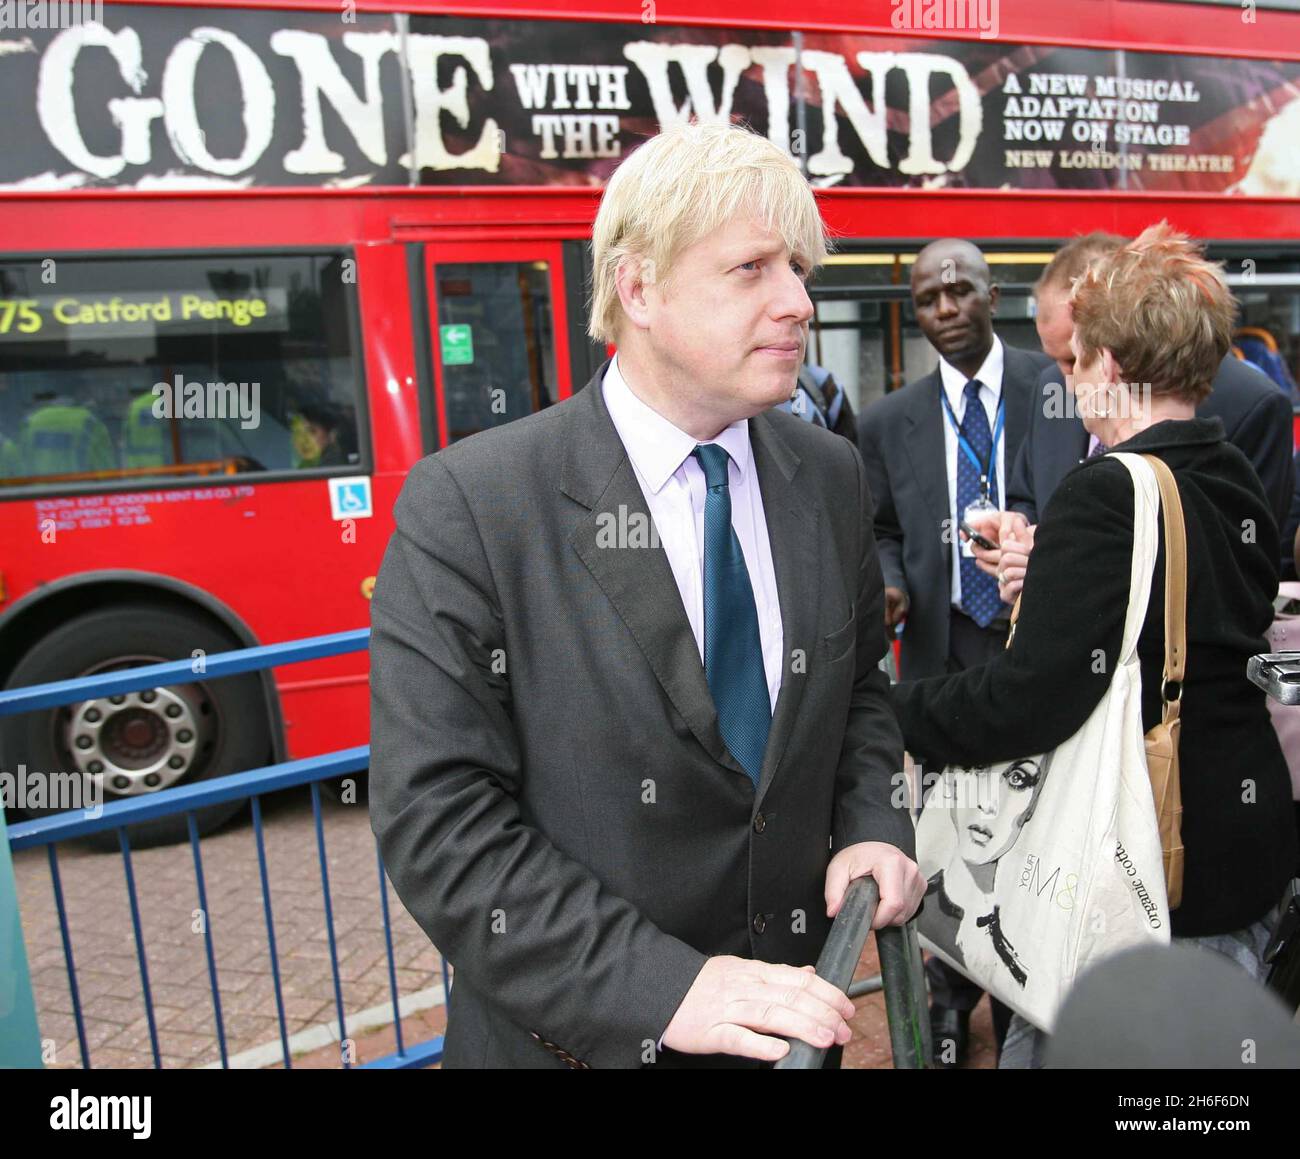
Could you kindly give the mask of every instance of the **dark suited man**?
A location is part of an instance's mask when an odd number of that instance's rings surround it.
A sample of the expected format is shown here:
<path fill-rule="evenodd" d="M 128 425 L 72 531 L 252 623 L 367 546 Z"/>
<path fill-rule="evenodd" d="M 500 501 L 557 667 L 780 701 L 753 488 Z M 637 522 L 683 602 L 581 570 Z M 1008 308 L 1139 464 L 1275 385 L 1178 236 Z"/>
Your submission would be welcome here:
<path fill-rule="evenodd" d="M 941 239 L 922 249 L 911 271 L 911 293 L 919 327 L 941 356 L 938 369 L 867 407 L 860 418 L 859 441 L 876 507 L 874 524 L 885 579 L 886 625 L 891 629 L 904 620 L 900 660 L 901 679 L 914 680 L 983 664 L 1006 645 L 1009 611 L 999 598 L 997 581 L 980 569 L 957 527 L 964 518 L 977 530 L 997 526 L 1006 472 L 1018 450 L 1035 385 L 1047 357 L 1008 346 L 993 333 L 998 292 L 980 249 L 963 239 Z M 927 963 L 936 1064 L 955 1067 L 965 1052 L 970 1012 L 983 992 L 951 967 L 933 958 Z M 1000 1040 L 1010 1012 L 994 1002 L 995 1026 Z"/>
<path fill-rule="evenodd" d="M 903 752 L 881 672 L 883 589 L 862 462 L 850 443 L 793 415 L 765 413 L 793 392 L 813 312 L 804 281 L 825 255 L 823 226 L 811 191 L 794 163 L 766 139 L 729 125 L 685 125 L 642 144 L 610 178 L 595 224 L 592 335 L 620 348 L 580 393 L 540 414 L 471 437 L 415 465 L 395 506 L 397 528 L 376 583 L 373 604 L 371 820 L 398 896 L 455 968 L 444 1059 L 447 1067 L 757 1066 L 785 1055 L 789 1035 L 833 1050 L 848 1040 L 852 1003 L 811 970 L 850 879 L 871 873 L 883 893 L 877 925 L 904 922 L 924 896 L 908 815 L 889 802 Z"/>
<path fill-rule="evenodd" d="M 1066 377 L 1074 372 L 1070 338 L 1073 327 L 1068 302 L 1072 284 L 1092 259 L 1127 244 L 1127 239 L 1115 234 L 1096 232 L 1074 238 L 1061 248 L 1046 267 L 1035 288 L 1037 330 L 1045 352 L 1055 360 L 1040 376 L 1023 441 L 1008 478 L 1008 510 L 1024 517 L 1010 519 L 991 538 L 1000 543 L 1005 532 L 1009 550 L 1004 562 L 1001 550 L 976 552 L 990 572 L 1003 575 L 1002 595 L 1012 603 L 1023 582 L 1023 571 L 1033 539 L 1031 529 L 1058 484 L 1082 459 L 1104 451 L 1071 407 L 1064 406 Z M 1285 394 L 1263 373 L 1229 353 L 1222 362 L 1209 395 L 1197 408 L 1197 417 L 1219 417 L 1228 440 L 1241 449 L 1256 469 L 1280 528 L 1285 525 L 1295 486 L 1291 404 Z"/>

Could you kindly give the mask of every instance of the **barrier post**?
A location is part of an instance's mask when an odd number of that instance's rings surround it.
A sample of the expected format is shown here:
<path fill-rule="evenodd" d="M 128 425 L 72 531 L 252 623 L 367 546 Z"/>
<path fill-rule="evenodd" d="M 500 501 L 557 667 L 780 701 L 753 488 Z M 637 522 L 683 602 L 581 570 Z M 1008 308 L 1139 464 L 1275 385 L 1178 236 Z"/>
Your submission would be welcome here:
<path fill-rule="evenodd" d="M 929 1069 L 931 1056 L 930 1031 L 921 954 L 914 923 L 910 922 L 904 927 L 889 927 L 877 931 L 877 947 L 880 960 L 894 1063 L 896 1069 Z"/>
<path fill-rule="evenodd" d="M 7 832 L 2 809 L 0 809 L 0 1068 L 38 1068 L 43 1067 L 39 1029 L 35 1011 Z"/>
<path fill-rule="evenodd" d="M 847 993 L 870 930 L 879 900 L 879 887 L 873 878 L 864 875 L 850 882 L 816 966 L 816 973 L 838 989 Z M 828 1049 L 815 1047 L 800 1039 L 791 1038 L 789 1052 L 774 1064 L 774 1069 L 816 1069 L 821 1066 Z"/>

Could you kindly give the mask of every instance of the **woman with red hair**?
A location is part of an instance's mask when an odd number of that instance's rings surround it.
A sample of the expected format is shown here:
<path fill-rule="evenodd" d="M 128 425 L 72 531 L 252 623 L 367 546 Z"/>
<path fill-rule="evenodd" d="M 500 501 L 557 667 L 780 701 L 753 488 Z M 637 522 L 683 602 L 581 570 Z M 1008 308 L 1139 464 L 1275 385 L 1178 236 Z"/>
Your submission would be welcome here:
<path fill-rule="evenodd" d="M 1248 658 L 1268 649 L 1263 635 L 1272 621 L 1279 555 L 1276 526 L 1257 475 L 1241 451 L 1225 441 L 1221 421 L 1195 416 L 1230 345 L 1235 306 L 1219 267 L 1205 260 L 1197 246 L 1162 222 L 1126 246 L 1096 257 L 1072 291 L 1074 375 L 1067 383 L 1086 428 L 1109 450 L 1156 455 L 1173 471 L 1184 513 L 1187 538 L 1186 674 L 1181 691 L 1181 775 L 1185 861 L 1182 902 L 1172 915 L 1172 934 L 1228 955 L 1258 977 L 1279 900 L 1297 862 L 1297 838 L 1288 771 L 1267 712 L 1264 694 L 1246 678 Z M 1025 577 L 1017 629 L 1008 650 L 986 666 L 894 687 L 894 700 L 909 751 L 930 765 L 984 766 L 1051 750 L 1078 731 L 1103 696 L 1118 660 L 1129 591 L 1134 529 L 1134 487 L 1127 468 L 1103 454 L 1083 462 L 1061 483 L 1042 515 Z M 1139 643 L 1144 731 L 1160 722 L 1164 645 L 1164 544 L 1157 553 L 1150 599 Z M 1045 1036 L 1018 1016 L 1011 1023 L 1000 1066 L 1039 1066 Z"/>

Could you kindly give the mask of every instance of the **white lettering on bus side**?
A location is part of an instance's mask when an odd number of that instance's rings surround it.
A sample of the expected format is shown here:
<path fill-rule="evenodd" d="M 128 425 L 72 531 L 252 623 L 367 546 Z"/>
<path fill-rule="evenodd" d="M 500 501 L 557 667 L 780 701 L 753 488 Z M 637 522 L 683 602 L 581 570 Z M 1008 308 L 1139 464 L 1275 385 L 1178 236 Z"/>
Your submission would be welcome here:
<path fill-rule="evenodd" d="M 139 34 L 130 26 L 115 32 L 94 23 L 70 28 L 51 39 L 41 59 L 36 96 L 37 118 L 50 144 L 78 170 L 105 181 L 117 177 L 128 167 L 154 163 L 152 123 L 161 117 L 172 152 L 181 163 L 211 177 L 185 176 L 184 181 L 219 187 L 247 182 L 247 173 L 263 158 L 273 139 L 278 95 L 268 65 L 246 41 L 223 29 L 200 27 L 175 43 L 163 62 L 158 96 L 145 93 L 149 79 Z M 962 171 L 972 158 L 984 122 L 980 93 L 962 62 L 940 53 L 858 51 L 853 62 L 867 74 L 865 94 L 841 53 L 807 50 L 801 64 L 819 87 L 825 118 L 820 149 L 809 151 L 808 170 L 822 185 L 838 183 L 854 168 L 840 145 L 840 129 L 847 123 L 875 165 L 912 177 Z M 279 161 L 288 175 L 341 174 L 347 159 L 326 142 L 324 108 L 327 103 L 370 165 L 389 163 L 384 130 L 385 101 L 395 98 L 381 83 L 384 57 L 401 51 L 401 41 L 392 31 L 343 32 L 340 45 L 320 33 L 282 28 L 269 35 L 269 51 L 292 62 L 298 75 L 301 136 Z M 622 56 L 642 75 L 659 125 L 665 129 L 684 120 L 726 121 L 742 74 L 757 66 L 767 106 L 769 139 L 790 152 L 793 49 L 778 46 L 706 45 L 635 41 L 622 45 Z M 495 119 L 487 117 L 473 146 L 454 153 L 443 139 L 444 115 L 465 130 L 471 124 L 470 89 L 491 92 L 496 81 L 488 39 L 415 33 L 405 39 L 414 113 L 414 155 L 396 158 L 403 168 L 499 172 L 505 139 Z M 629 110 L 628 65 L 510 65 L 520 107 L 546 114 L 532 119 L 545 158 L 586 159 L 621 155 L 617 113 L 584 114 L 576 110 Z M 106 50 L 130 95 L 111 98 L 106 106 L 119 134 L 115 153 L 94 153 L 83 135 L 75 93 L 76 70 L 83 49 Z M 212 154 L 200 123 L 195 85 L 200 64 L 211 56 L 234 68 L 237 90 L 235 111 L 243 130 L 242 146 L 235 157 Z M 929 108 L 932 79 L 951 82 L 956 103 L 956 144 L 950 160 L 934 156 Z M 907 80 L 909 107 L 907 152 L 891 162 L 886 137 L 885 80 L 898 72 Z M 346 76 L 336 51 L 351 54 L 361 63 L 360 90 Z M 683 85 L 687 97 L 678 105 L 674 85 Z M 440 69 L 450 81 L 440 88 Z"/>

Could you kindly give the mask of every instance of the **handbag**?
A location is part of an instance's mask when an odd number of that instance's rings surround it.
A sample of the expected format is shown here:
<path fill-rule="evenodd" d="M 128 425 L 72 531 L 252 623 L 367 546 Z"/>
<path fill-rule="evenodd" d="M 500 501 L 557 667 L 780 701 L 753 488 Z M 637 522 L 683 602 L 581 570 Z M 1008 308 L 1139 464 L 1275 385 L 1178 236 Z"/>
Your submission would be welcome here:
<path fill-rule="evenodd" d="M 1135 945 L 1168 944 L 1170 936 L 1165 864 L 1182 874 L 1178 839 L 1177 747 L 1179 688 L 1185 658 L 1184 631 L 1166 633 L 1177 645 L 1167 650 L 1164 717 L 1153 735 L 1162 813 L 1169 815 L 1170 859 L 1165 859 L 1143 723 L 1137 644 L 1149 604 L 1157 546 L 1161 488 L 1158 469 L 1145 456 L 1112 453 L 1129 471 L 1134 481 L 1134 529 L 1129 598 L 1118 661 L 1103 696 L 1079 731 L 1049 752 L 975 768 L 946 767 L 937 778 L 926 772 L 922 784 L 929 787 L 916 829 L 917 860 L 930 882 L 929 896 L 918 920 L 919 934 L 932 950 L 1036 1026 L 1049 1031 L 1065 995 L 1080 972 L 1112 954 Z M 1182 617 L 1178 568 L 1185 567 L 1180 505 L 1173 517 L 1174 502 L 1166 500 L 1167 539 L 1177 541 L 1167 564 L 1166 623 Z"/>

